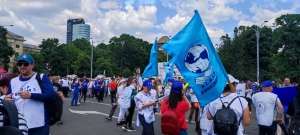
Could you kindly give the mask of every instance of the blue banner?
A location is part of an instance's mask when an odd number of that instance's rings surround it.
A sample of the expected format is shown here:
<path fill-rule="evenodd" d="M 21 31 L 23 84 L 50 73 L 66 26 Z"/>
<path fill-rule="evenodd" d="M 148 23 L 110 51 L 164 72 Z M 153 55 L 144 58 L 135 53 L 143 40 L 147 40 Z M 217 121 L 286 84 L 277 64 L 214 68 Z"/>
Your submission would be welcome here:
<path fill-rule="evenodd" d="M 156 39 L 152 46 L 150 54 L 150 58 L 149 63 L 146 67 L 144 71 L 142 76 L 143 78 L 147 78 L 155 76 L 159 75 L 158 74 L 158 65 L 157 54 L 158 56 L 157 52 L 158 48 L 157 50 L 157 42 Z"/>
<path fill-rule="evenodd" d="M 285 112 L 287 111 L 288 107 L 288 105 L 292 102 L 294 98 L 297 94 L 297 87 L 293 86 L 289 87 L 284 87 L 276 88 L 276 86 L 273 90 L 273 93 L 277 94 L 279 99 L 280 99 L 281 102 L 284 107 Z"/>
<path fill-rule="evenodd" d="M 204 25 L 198 12 L 196 10 L 193 17 L 187 25 L 162 47 L 173 58 L 169 61 L 174 61 L 174 63 L 186 81 L 190 84 L 201 105 L 203 106 L 207 104 L 213 100 L 219 97 L 228 81 L 227 73 L 226 72 L 212 43 Z"/>

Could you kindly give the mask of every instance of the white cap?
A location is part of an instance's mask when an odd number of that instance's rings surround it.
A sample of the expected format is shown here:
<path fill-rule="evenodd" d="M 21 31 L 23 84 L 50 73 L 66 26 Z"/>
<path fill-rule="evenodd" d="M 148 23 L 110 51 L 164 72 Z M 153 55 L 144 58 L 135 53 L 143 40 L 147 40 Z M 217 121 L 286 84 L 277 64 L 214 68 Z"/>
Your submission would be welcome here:
<path fill-rule="evenodd" d="M 238 80 L 234 77 L 232 75 L 228 74 L 228 78 L 230 83 L 239 83 L 239 80 Z"/>

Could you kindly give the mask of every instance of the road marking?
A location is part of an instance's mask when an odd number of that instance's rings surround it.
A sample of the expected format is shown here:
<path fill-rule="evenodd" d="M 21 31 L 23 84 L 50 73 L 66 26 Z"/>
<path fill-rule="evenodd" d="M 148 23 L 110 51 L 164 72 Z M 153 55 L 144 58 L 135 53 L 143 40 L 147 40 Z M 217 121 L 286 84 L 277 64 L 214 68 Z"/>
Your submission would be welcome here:
<path fill-rule="evenodd" d="M 108 116 L 110 115 L 102 112 L 94 111 L 84 111 L 76 110 L 69 108 L 69 111 L 72 113 L 84 115 L 93 114 L 101 115 L 109 117 Z M 118 119 L 118 117 L 116 116 L 114 116 L 111 118 Z M 135 123 L 135 121 L 132 121 L 132 123 Z"/>
<path fill-rule="evenodd" d="M 101 115 L 109 117 L 108 116 L 110 115 L 102 112 L 94 111 L 86 111 L 76 110 L 69 108 L 69 111 L 72 113 L 84 115 L 93 114 Z M 119 117 L 113 116 L 113 118 L 117 119 Z"/>
<path fill-rule="evenodd" d="M 102 103 L 91 101 L 86 100 L 88 101 L 85 102 L 89 103 L 98 104 L 102 105 L 111 106 L 111 104 Z"/>

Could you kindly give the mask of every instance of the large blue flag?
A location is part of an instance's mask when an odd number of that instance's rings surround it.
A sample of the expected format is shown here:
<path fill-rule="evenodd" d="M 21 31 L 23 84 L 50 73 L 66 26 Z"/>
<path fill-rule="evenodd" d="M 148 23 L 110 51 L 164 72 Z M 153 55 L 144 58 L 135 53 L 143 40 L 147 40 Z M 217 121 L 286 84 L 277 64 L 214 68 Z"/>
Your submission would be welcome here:
<path fill-rule="evenodd" d="M 153 76 L 157 76 L 158 74 L 158 65 L 157 54 L 158 56 L 157 52 L 158 48 L 157 50 L 157 42 L 156 39 L 152 46 L 150 54 L 150 58 L 149 63 L 144 70 L 142 77 L 144 78 L 148 78 Z"/>
<path fill-rule="evenodd" d="M 199 14 L 196 10 L 193 17 L 187 25 L 170 40 L 162 47 L 168 54 L 172 56 L 171 61 L 175 61 L 174 62 L 186 81 L 190 84 L 201 105 L 203 106 L 220 96 L 228 80 L 227 74 L 218 56 Z"/>

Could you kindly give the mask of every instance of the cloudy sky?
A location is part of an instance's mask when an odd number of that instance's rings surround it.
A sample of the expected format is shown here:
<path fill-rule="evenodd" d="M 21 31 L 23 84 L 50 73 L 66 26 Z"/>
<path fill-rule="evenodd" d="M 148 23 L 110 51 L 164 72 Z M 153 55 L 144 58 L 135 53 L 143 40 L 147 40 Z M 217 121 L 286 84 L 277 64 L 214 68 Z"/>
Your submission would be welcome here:
<path fill-rule="evenodd" d="M 39 44 L 43 38 L 58 38 L 62 43 L 66 42 L 66 23 L 68 18 L 72 18 L 81 17 L 85 19 L 86 23 L 90 24 L 92 29 L 91 34 L 93 38 L 97 40 L 96 42 L 106 42 L 113 36 L 117 36 L 123 33 L 127 33 L 151 42 L 157 37 L 164 35 L 172 36 L 182 28 L 189 20 L 192 16 L 196 8 L 199 11 L 206 26 L 211 38 L 216 45 L 219 41 L 220 36 L 227 33 L 231 35 L 234 27 L 241 25 L 261 24 L 266 20 L 271 20 L 267 25 L 272 25 L 272 20 L 282 14 L 291 13 L 300 13 L 300 0 L 0 0 L 0 25 L 6 25 L 13 24 L 15 27 L 8 27 L 9 30 L 25 37 L 27 43 Z"/>

